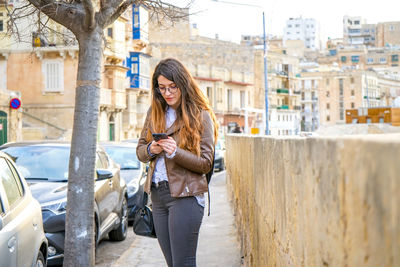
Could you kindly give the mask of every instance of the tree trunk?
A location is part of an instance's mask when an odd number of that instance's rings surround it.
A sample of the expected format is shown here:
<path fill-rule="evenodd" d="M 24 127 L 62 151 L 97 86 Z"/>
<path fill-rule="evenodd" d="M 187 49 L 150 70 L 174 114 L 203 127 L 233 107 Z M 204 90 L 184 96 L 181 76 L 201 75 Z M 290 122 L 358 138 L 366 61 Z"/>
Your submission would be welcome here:
<path fill-rule="evenodd" d="M 67 204 L 64 262 L 64 266 L 73 267 L 94 266 L 95 260 L 94 250 L 95 246 L 94 239 L 94 187 L 95 167 L 97 134 L 99 107 L 101 72 L 103 64 L 103 53 L 102 32 L 101 28 L 96 27 L 92 32 L 85 32 L 77 37 L 79 44 L 79 58 L 75 104 L 74 120 L 69 167 L 69 174 Z"/>

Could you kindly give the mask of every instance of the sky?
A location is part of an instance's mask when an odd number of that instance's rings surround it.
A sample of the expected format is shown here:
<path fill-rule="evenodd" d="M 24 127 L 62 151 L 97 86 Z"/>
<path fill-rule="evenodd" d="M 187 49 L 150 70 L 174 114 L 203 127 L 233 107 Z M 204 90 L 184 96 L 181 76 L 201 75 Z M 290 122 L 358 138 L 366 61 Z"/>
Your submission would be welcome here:
<path fill-rule="evenodd" d="M 314 18 L 319 22 L 321 30 L 322 41 L 326 41 L 327 37 L 334 38 L 342 38 L 343 26 L 342 20 L 344 15 L 353 16 L 360 16 L 366 19 L 367 23 L 373 23 L 391 21 L 400 21 L 400 0 L 378 0 L 374 1 L 360 0 L 337 0 L 333 1 L 315 0 L 271 0 L 267 1 L 263 0 L 228 0 L 224 1 L 200 0 L 195 0 L 191 5 L 190 13 L 195 14 L 190 17 L 191 23 L 196 23 L 199 30 L 200 35 L 214 38 L 217 33 L 220 39 L 235 42 L 240 42 L 241 35 L 261 35 L 263 32 L 263 19 L 262 12 L 264 12 L 266 21 L 265 28 L 267 34 L 282 36 L 286 21 L 290 18 L 297 18 L 301 16 L 304 18 Z M 171 0 L 170 2 L 182 7 L 190 1 L 180 0 Z"/>

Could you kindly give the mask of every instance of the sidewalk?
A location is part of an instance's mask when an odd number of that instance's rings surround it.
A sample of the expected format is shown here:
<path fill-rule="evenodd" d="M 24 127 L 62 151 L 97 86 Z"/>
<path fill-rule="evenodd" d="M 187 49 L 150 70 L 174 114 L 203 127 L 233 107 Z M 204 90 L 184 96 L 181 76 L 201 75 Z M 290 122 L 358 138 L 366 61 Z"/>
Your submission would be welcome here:
<path fill-rule="evenodd" d="M 226 177 L 225 172 L 214 173 L 210 187 L 211 201 L 211 212 L 209 217 L 207 216 L 208 206 L 205 207 L 205 213 L 200 231 L 199 245 L 197 252 L 197 267 L 203 267 L 224 266 L 237 267 L 241 266 L 241 260 L 240 249 L 237 237 L 237 231 L 234 223 L 234 219 L 226 191 Z M 131 245 L 111 267 L 141 266 L 142 267 L 157 267 L 166 266 L 161 250 L 156 239 L 144 237 L 136 236 L 134 241 Z"/>

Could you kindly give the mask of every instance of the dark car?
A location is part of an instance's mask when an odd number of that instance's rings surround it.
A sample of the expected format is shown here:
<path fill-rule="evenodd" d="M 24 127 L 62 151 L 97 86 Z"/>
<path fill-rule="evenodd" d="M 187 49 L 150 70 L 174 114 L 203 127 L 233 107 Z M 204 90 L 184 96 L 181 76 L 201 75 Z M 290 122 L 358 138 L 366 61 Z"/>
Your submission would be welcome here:
<path fill-rule="evenodd" d="M 137 144 L 133 143 L 125 142 L 103 142 L 99 144 L 105 149 L 107 153 L 114 161 L 120 165 L 120 173 L 122 178 L 124 178 L 127 184 L 128 206 L 128 218 L 131 222 L 137 209 L 143 207 L 144 204 L 147 203 L 147 195 L 144 191 L 144 184 L 146 177 L 146 169 L 145 165 L 138 160 L 136 153 L 136 148 Z"/>
<path fill-rule="evenodd" d="M 8 267 L 31 266 L 46 266 L 47 248 L 47 240 L 43 230 L 42 215 L 40 206 L 37 200 L 33 198 L 28 186 L 21 173 L 15 167 L 10 158 L 0 151 L 0 266 Z"/>
<path fill-rule="evenodd" d="M 65 221 L 67 198 L 68 166 L 70 151 L 70 144 L 63 142 L 51 142 L 42 141 L 38 142 L 29 142 L 9 143 L 0 147 L 1 150 L 12 158 L 30 186 L 31 193 L 39 202 L 41 206 L 43 220 L 44 230 L 49 243 L 48 252 L 48 264 L 50 265 L 62 263 L 64 250 L 65 226 Z M 106 153 L 103 149 L 98 148 L 96 152 L 95 193 L 95 228 L 96 244 L 108 234 L 110 239 L 120 241 L 125 239 L 127 235 L 127 191 L 125 181 L 120 178 L 120 172 L 119 167 Z"/>
<path fill-rule="evenodd" d="M 215 152 L 214 167 L 215 170 L 221 171 L 225 169 L 225 148 L 224 143 L 222 140 L 218 140 L 215 148 Z"/>

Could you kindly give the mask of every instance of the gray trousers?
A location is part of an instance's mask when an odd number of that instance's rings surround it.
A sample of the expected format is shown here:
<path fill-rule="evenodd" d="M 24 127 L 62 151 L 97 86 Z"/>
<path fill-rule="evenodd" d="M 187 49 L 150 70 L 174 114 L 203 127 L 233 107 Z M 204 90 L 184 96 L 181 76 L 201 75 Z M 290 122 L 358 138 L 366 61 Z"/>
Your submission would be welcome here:
<path fill-rule="evenodd" d="M 168 183 L 163 183 L 157 187 L 152 186 L 151 191 L 151 195 L 153 218 L 158 241 L 167 263 L 169 267 L 196 267 L 196 254 L 199 232 L 204 212 L 204 208 L 198 204 L 195 197 L 191 197 L 175 198 L 171 197 Z"/>

